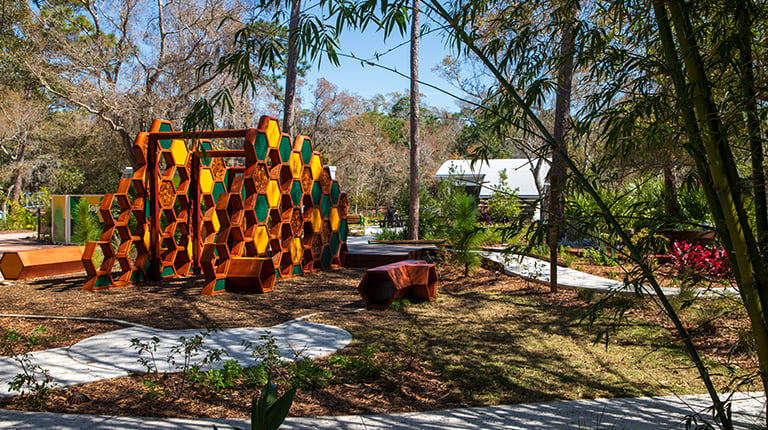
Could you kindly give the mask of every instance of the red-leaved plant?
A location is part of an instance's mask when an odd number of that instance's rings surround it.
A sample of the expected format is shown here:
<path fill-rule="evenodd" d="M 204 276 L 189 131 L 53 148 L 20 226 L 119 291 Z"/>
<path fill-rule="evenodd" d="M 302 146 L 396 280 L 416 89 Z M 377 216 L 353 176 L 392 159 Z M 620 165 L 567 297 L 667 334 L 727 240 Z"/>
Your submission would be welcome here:
<path fill-rule="evenodd" d="M 692 244 L 685 241 L 679 242 L 672 243 L 672 247 L 668 254 L 672 264 L 679 272 L 686 272 L 691 271 L 695 273 L 715 278 L 720 278 L 730 275 L 731 271 L 727 255 L 722 247 L 712 248 L 705 247 L 697 243 Z"/>

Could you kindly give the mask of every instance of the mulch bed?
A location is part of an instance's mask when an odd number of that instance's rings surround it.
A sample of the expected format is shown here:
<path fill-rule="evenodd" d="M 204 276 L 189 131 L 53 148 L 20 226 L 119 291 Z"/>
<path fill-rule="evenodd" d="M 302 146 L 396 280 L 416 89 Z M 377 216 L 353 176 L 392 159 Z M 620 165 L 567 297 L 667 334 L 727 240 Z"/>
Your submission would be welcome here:
<path fill-rule="evenodd" d="M 276 283 L 275 292 L 268 294 L 220 294 L 212 296 L 201 296 L 203 277 L 183 277 L 96 292 L 82 291 L 85 276 L 67 276 L 21 281 L 4 281 L 0 286 L 0 314 L 51 315 L 117 319 L 164 329 L 202 328 L 213 323 L 223 327 L 270 326 L 316 312 L 353 310 L 365 307 L 356 290 L 365 270 L 345 268 L 337 270 L 283 280 Z"/>
<path fill-rule="evenodd" d="M 351 311 L 365 307 L 355 288 L 366 270 L 344 268 L 338 270 L 283 280 L 276 283 L 274 292 L 267 294 L 221 294 L 214 296 L 199 296 L 203 280 L 195 277 L 178 278 L 93 293 L 81 291 L 85 277 L 71 276 L 25 281 L 5 281 L 0 287 L 0 314 L 50 315 L 116 319 L 164 329 L 199 328 L 214 324 L 224 327 L 271 326 L 313 313 Z M 374 379 L 359 380 L 311 390 L 300 390 L 291 410 L 292 416 L 311 416 L 405 412 L 459 407 L 461 400 L 456 398 L 449 382 L 444 381 L 430 363 L 388 351 L 376 351 L 377 358 L 393 365 L 398 369 Z M 151 402 L 141 399 L 146 392 L 143 375 L 134 375 L 55 391 L 46 411 L 56 412 L 146 416 L 206 417 L 246 417 L 249 413 L 250 401 L 259 388 L 240 388 L 222 393 L 211 393 L 192 383 L 188 392 L 203 393 L 198 395 L 164 396 Z M 441 294 L 457 294 L 473 290 L 502 291 L 512 294 L 531 294 L 554 306 L 585 308 L 589 305 L 575 290 L 562 290 L 556 295 L 548 294 L 548 287 L 480 268 L 469 278 L 463 278 L 461 269 L 445 265 L 439 269 Z M 66 333 L 63 337 L 40 334 L 41 341 L 28 350 L 70 345 L 86 337 L 122 327 L 118 324 L 65 320 L 14 318 L 0 318 L 0 336 L 9 327 L 28 335 L 41 324 L 51 333 Z M 734 339 L 723 339 L 724 331 L 718 331 L 696 339 L 705 354 L 716 357 L 725 355 L 727 346 L 733 344 Z M 670 324 L 657 310 L 640 308 L 629 311 L 635 316 L 665 326 Z M 28 409 L 22 397 L 0 399 L 0 408 Z M 86 394 L 92 401 L 79 405 L 69 405 L 66 400 L 74 391 Z M 373 322 L 381 316 L 375 312 L 354 313 L 354 319 Z M 340 354 L 359 353 L 362 345 L 346 347 Z M 322 366 L 332 367 L 327 358 L 318 360 Z M 739 318 L 732 318 L 731 323 L 743 325 Z M 623 275 L 620 268 L 609 268 L 618 272 L 619 278 Z M 179 375 L 166 375 L 162 378 L 179 378 Z"/>

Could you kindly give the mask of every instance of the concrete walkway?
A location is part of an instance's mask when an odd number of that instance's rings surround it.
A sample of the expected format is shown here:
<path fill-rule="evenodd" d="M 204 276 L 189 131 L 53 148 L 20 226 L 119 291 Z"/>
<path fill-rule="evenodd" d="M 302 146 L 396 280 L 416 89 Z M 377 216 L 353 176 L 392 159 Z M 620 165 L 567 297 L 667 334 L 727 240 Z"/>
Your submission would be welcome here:
<path fill-rule="evenodd" d="M 531 257 L 518 255 L 506 255 L 501 252 L 485 251 L 481 253 L 485 258 L 503 265 L 505 273 L 516 275 L 535 282 L 550 283 L 550 262 Z M 557 284 L 562 287 L 569 288 L 579 288 L 627 293 L 637 293 L 637 285 L 629 285 L 624 282 L 605 278 L 585 273 L 565 267 L 557 267 Z M 738 290 L 731 287 L 724 288 L 702 289 L 696 293 L 700 296 L 733 296 L 738 295 Z M 663 293 L 668 296 L 677 295 L 681 292 L 679 288 L 662 287 Z M 641 289 L 643 294 L 656 295 L 650 286 L 642 285 Z"/>
<path fill-rule="evenodd" d="M 133 327 L 112 331 L 86 339 L 70 347 L 52 349 L 29 354 L 32 364 L 47 370 L 55 383 L 61 386 L 68 386 L 129 375 L 131 371 L 147 371 L 139 362 L 139 353 L 131 345 L 131 339 L 135 338 L 148 344 L 153 337 L 159 338 L 155 355 L 159 372 L 179 371 L 167 361 L 172 347 L 180 345 L 179 337 L 184 335 L 188 339 L 200 333 L 200 330 L 162 330 L 138 325 Z M 347 345 L 352 338 L 350 333 L 337 327 L 298 320 L 292 321 L 267 328 L 243 328 L 223 329 L 212 333 L 204 339 L 203 347 L 194 358 L 195 363 L 203 359 L 206 352 L 218 348 L 224 349 L 227 353 L 217 365 L 221 366 L 225 360 L 237 360 L 245 367 L 254 361 L 242 344 L 243 340 L 257 344 L 264 342 L 261 336 L 270 335 L 274 337 L 282 357 L 288 361 L 298 357 L 315 358 L 331 354 Z M 0 398 L 19 394 L 15 392 L 9 392 L 9 381 L 23 370 L 18 363 L 10 357 L 0 357 Z M 175 354 L 176 363 L 183 363 L 183 356 Z M 147 352 L 142 357 L 149 358 Z"/>
<path fill-rule="evenodd" d="M 605 399 L 535 403 L 504 406 L 471 408 L 416 413 L 305 418 L 288 418 L 280 429 L 293 430 L 332 429 L 337 430 L 365 430 L 384 429 L 407 430 L 433 429 L 438 430 L 492 429 L 533 430 L 566 429 L 662 430 L 667 429 L 685 429 L 685 416 L 699 414 L 698 423 L 708 416 L 708 398 L 704 396 Z M 0 429 L 71 429 L 94 430 L 151 429 L 211 430 L 215 424 L 220 429 L 250 429 L 249 419 L 207 419 L 203 420 L 79 415 L 40 413 L 0 410 Z M 732 405 L 734 423 L 738 429 L 754 429 L 756 424 L 764 423 L 765 397 L 760 393 L 740 393 L 735 396 Z"/>

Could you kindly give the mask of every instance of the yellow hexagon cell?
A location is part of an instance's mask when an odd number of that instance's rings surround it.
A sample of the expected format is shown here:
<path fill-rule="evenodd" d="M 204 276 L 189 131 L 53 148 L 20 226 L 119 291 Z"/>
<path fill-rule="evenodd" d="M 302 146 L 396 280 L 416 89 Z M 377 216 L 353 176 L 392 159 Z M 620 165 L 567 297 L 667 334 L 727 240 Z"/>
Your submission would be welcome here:
<path fill-rule="evenodd" d="M 207 168 L 204 168 L 200 170 L 199 180 L 199 184 L 201 192 L 208 194 L 212 192 L 214 183 L 213 176 L 211 170 Z"/>
<path fill-rule="evenodd" d="M 193 242 L 192 240 L 188 240 L 187 243 L 187 253 L 189 258 L 192 259 L 193 259 Z"/>
<path fill-rule="evenodd" d="M 290 168 L 292 175 L 293 179 L 300 179 L 302 171 L 303 163 L 302 165 L 301 157 L 300 153 L 296 152 L 292 152 L 290 156 L 289 163 Z"/>
<path fill-rule="evenodd" d="M 266 132 L 266 135 L 269 147 L 278 148 L 281 136 L 281 134 L 277 120 L 273 120 L 275 119 L 269 121 Z"/>
<path fill-rule="evenodd" d="M 279 185 L 276 180 L 270 180 L 267 186 L 266 194 L 267 198 L 268 205 L 271 207 L 275 207 L 278 205 L 281 194 Z"/>
<path fill-rule="evenodd" d="M 146 249 L 150 249 L 150 234 L 149 230 L 148 225 L 145 224 L 144 226 L 143 241 Z"/>
<path fill-rule="evenodd" d="M 340 221 L 339 213 L 337 208 L 332 208 L 329 215 L 329 219 L 331 226 L 332 230 L 336 231 L 339 229 Z"/>
<path fill-rule="evenodd" d="M 220 228 L 220 222 L 218 217 L 215 211 L 213 212 L 212 221 L 214 232 L 219 232 Z"/>
<path fill-rule="evenodd" d="M 188 154 L 188 151 L 185 140 L 173 139 L 171 147 L 171 154 L 175 165 L 185 165 Z"/>
<path fill-rule="evenodd" d="M 291 243 L 290 249 L 291 259 L 293 264 L 296 265 L 300 264 L 302 257 L 303 251 L 303 247 L 300 238 L 294 238 Z"/>
<path fill-rule="evenodd" d="M 322 215 L 320 209 L 321 208 L 314 208 L 312 212 L 311 220 L 312 226 L 314 232 L 320 232 L 322 228 Z"/>
<path fill-rule="evenodd" d="M 258 254 L 262 254 L 266 252 L 269 245 L 269 239 L 270 241 L 269 233 L 266 226 L 261 225 L 256 228 L 254 236 L 254 241 Z"/>
<path fill-rule="evenodd" d="M 322 163 L 321 158 L 319 154 L 313 154 L 310 161 L 310 167 L 312 174 L 313 180 L 318 180 L 322 172 Z"/>

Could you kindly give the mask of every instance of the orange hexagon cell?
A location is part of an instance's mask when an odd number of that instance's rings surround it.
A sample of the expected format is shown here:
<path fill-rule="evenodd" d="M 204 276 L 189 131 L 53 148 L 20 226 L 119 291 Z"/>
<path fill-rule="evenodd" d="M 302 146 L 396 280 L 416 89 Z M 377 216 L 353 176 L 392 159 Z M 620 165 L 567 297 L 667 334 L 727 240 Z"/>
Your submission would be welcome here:
<path fill-rule="evenodd" d="M 290 169 L 293 179 L 300 179 L 302 173 L 302 169 L 303 165 L 301 160 L 301 156 L 299 152 L 295 151 L 290 154 L 289 163 Z"/>
<path fill-rule="evenodd" d="M 310 167 L 313 179 L 317 180 L 319 179 L 323 169 L 322 162 L 320 154 L 315 152 L 312 156 L 310 162 Z"/>
<path fill-rule="evenodd" d="M 274 180 L 270 180 L 267 186 L 266 194 L 268 203 L 270 207 L 275 207 L 279 204 L 281 193 L 278 181 Z"/>
<path fill-rule="evenodd" d="M 269 147 L 278 149 L 281 137 L 281 134 L 278 122 L 274 119 L 270 119 L 267 127 L 266 134 Z"/>
<path fill-rule="evenodd" d="M 186 164 L 187 158 L 189 152 L 187 148 L 185 140 L 173 139 L 171 146 L 171 154 L 175 165 L 182 166 Z"/>

